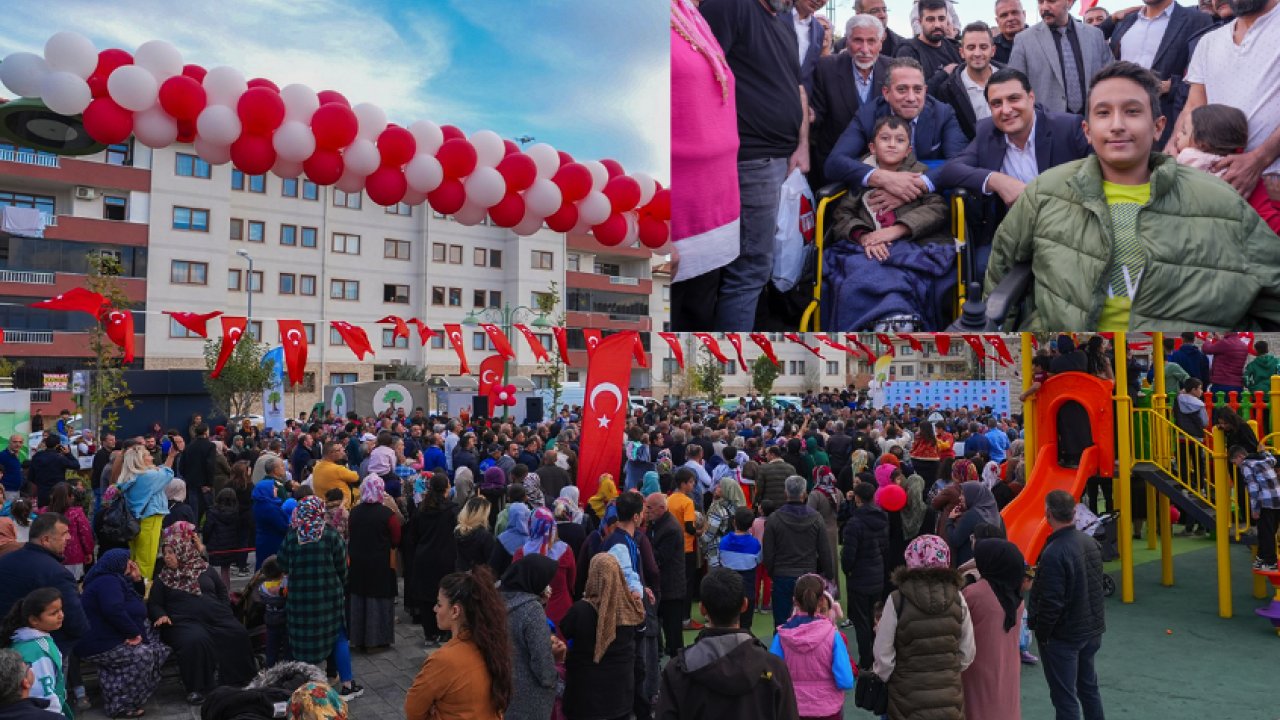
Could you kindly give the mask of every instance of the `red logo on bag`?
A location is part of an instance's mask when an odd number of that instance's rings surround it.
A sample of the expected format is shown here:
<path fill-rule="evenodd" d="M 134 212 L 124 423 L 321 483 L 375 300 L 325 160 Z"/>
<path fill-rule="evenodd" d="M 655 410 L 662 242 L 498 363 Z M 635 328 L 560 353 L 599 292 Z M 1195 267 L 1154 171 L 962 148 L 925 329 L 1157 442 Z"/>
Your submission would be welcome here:
<path fill-rule="evenodd" d="M 813 242 L 815 237 L 816 219 L 816 215 L 812 204 L 806 195 L 801 195 L 800 199 L 799 230 L 806 244 Z"/>

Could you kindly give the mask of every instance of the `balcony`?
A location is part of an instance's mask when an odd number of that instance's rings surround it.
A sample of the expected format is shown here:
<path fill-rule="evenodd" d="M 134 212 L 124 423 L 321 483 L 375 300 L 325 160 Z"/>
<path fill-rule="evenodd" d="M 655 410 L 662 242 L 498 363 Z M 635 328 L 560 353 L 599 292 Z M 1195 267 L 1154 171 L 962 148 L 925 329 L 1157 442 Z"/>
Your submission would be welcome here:
<path fill-rule="evenodd" d="M 652 291 L 652 280 L 645 278 L 622 275 L 618 276 L 591 272 L 568 270 L 566 274 L 566 287 L 590 290 L 605 290 L 623 293 L 648 296 Z"/>
<path fill-rule="evenodd" d="M 0 270 L 0 283 L 11 283 L 45 285 L 53 285 L 55 281 L 55 274 L 50 272 L 12 271 L 14 270 Z"/>
<path fill-rule="evenodd" d="M 60 156 L 51 154 L 39 154 L 31 150 L 17 149 L 0 149 L 0 161 L 4 161 L 54 168 L 60 168 Z"/>
<path fill-rule="evenodd" d="M 569 233 L 567 237 L 567 249 L 571 251 L 582 251 L 590 253 L 599 258 L 651 258 L 654 252 L 645 246 L 633 247 L 624 247 L 620 246 L 610 247 L 602 245 L 590 235 Z"/>
<path fill-rule="evenodd" d="M 48 331 L 35 331 L 3 330 L 5 344 L 53 344 L 53 333 Z"/>
<path fill-rule="evenodd" d="M 0 153 L 0 177 L 18 178 L 34 186 L 55 190 L 83 186 L 114 189 L 124 191 L 150 192 L 150 169 L 111 164 L 98 160 L 89 160 L 70 157 L 45 157 L 32 153 L 2 149 Z"/>
<path fill-rule="evenodd" d="M 647 331 L 652 329 L 652 319 L 646 315 L 575 311 L 567 311 L 566 316 L 566 324 L 570 327 L 586 327 L 610 330 L 628 330 Z"/>
<path fill-rule="evenodd" d="M 34 358 L 86 358 L 92 355 L 88 345 L 89 334 L 84 331 L 62 331 L 4 330 L 4 345 L 0 347 L 0 353 L 11 359 Z M 146 354 L 145 329 L 138 329 L 134 338 L 137 367 L 141 367 L 141 363 Z"/>
<path fill-rule="evenodd" d="M 48 298 L 65 292 L 73 288 L 85 286 L 86 275 L 82 273 L 0 270 L 0 295 L 12 295 L 35 300 Z M 146 301 L 146 279 L 142 277 L 119 277 L 117 279 L 126 296 L 131 302 L 142 303 Z M 20 276 L 35 276 L 35 280 L 23 280 Z M 44 276 L 50 276 L 51 280 L 46 281 Z M 17 274 L 18 279 L 11 278 Z"/>
<path fill-rule="evenodd" d="M 47 226 L 45 234 L 46 239 L 52 239 L 142 247 L 147 246 L 149 234 L 148 224 L 81 216 L 63 215 Z"/>

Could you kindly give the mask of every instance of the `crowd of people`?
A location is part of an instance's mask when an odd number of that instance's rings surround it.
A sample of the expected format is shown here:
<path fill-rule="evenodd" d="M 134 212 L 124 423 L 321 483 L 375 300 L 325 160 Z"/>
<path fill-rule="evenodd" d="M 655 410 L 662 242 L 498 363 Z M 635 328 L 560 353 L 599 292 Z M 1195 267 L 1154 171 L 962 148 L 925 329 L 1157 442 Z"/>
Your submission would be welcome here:
<path fill-rule="evenodd" d="M 847 190 L 828 215 L 821 264 L 823 330 L 943 330 L 953 318 L 957 256 L 946 197 L 965 190 L 972 253 L 963 273 L 990 294 L 1016 265 L 1030 264 L 1035 276 L 1018 330 L 1181 329 L 1188 321 L 1222 330 L 1277 324 L 1275 293 L 1280 284 L 1280 46 L 1270 41 L 1280 20 L 1276 0 L 1226 0 L 1185 7 L 1171 0 L 1151 0 L 1111 14 L 1095 5 L 1081 20 L 1070 13 L 1074 0 L 1039 0 L 1040 22 L 1029 25 L 1020 0 L 995 0 L 991 19 L 960 18 L 949 0 L 910 2 L 911 38 L 892 31 L 885 0 L 858 0 L 843 29 L 822 21 L 826 0 L 671 0 L 673 183 L 678 186 L 672 229 L 677 258 L 671 293 L 673 330 L 793 330 L 813 293 L 813 271 L 799 284 L 774 258 L 800 257 L 799 250 L 775 253 L 803 241 L 780 222 L 795 217 L 788 177 L 799 174 L 815 194 L 830 183 Z"/>

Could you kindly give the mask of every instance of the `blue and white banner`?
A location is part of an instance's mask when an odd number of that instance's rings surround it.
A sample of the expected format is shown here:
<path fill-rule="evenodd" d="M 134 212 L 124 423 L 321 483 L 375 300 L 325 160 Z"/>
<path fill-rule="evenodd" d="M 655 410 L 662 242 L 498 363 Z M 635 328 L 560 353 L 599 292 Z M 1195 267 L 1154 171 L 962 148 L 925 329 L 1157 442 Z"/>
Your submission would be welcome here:
<path fill-rule="evenodd" d="M 262 360 L 263 364 L 271 363 L 271 376 L 269 384 L 263 393 L 263 408 L 264 430 L 282 431 L 285 427 L 286 415 L 284 401 L 285 396 L 284 385 L 284 367 L 285 361 L 283 347 L 276 347 L 266 353 Z"/>
<path fill-rule="evenodd" d="M 990 407 L 996 415 L 1008 415 L 1010 411 L 1010 389 L 1008 381 L 895 381 L 887 383 L 883 388 L 883 405 L 922 405 L 927 408 L 955 409 L 959 408 Z"/>

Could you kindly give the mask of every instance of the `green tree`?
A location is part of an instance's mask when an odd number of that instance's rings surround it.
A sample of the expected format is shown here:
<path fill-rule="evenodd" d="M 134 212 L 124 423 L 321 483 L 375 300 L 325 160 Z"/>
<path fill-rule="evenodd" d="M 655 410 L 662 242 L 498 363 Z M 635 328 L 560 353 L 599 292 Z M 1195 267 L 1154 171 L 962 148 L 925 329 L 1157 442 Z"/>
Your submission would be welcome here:
<path fill-rule="evenodd" d="M 383 399 L 389 406 L 393 412 L 396 408 L 395 404 L 404 400 L 403 396 L 399 391 L 392 389 L 383 394 Z"/>
<path fill-rule="evenodd" d="M 547 378 L 547 383 L 553 394 L 551 412 L 553 416 L 560 404 L 563 388 L 563 379 L 565 375 L 565 359 L 560 357 L 558 347 L 548 348 L 546 360 L 541 361 L 540 365 Z M 551 323 L 557 326 L 563 326 L 565 322 L 564 314 L 552 315 L 560 302 L 560 293 L 557 282 L 553 280 L 545 293 L 537 293 L 535 301 L 536 309 L 547 317 Z"/>
<path fill-rule="evenodd" d="M 723 369 L 720 362 L 708 354 L 707 359 L 695 365 L 694 374 L 696 381 L 697 389 L 708 396 L 708 400 L 712 406 L 718 407 L 723 397 Z"/>
<path fill-rule="evenodd" d="M 334 395 L 335 414 L 341 416 L 343 412 L 342 408 L 344 403 L 344 393 L 339 392 Z"/>
<path fill-rule="evenodd" d="M 767 401 L 772 395 L 772 388 L 779 374 L 779 369 L 766 355 L 762 354 L 753 362 L 751 370 L 752 376 L 751 380 L 753 389 L 757 392 Z"/>
<path fill-rule="evenodd" d="M 213 413 L 229 418 L 245 416 L 251 412 L 256 401 L 272 382 L 273 361 L 262 363 L 266 345 L 256 341 L 246 333 L 237 344 L 219 376 L 215 378 L 210 376 L 221 351 L 223 339 L 205 341 L 203 351 L 206 368 L 204 375 L 205 386 L 211 396 Z"/>
<path fill-rule="evenodd" d="M 269 396 L 269 400 L 272 405 L 272 412 L 279 412 L 279 407 L 278 405 L 282 398 L 280 392 L 276 390 L 272 390 Z"/>
<path fill-rule="evenodd" d="M 426 379 L 426 368 L 412 365 L 402 364 L 394 367 L 393 379 L 398 382 L 424 382 Z"/>
<path fill-rule="evenodd" d="M 133 409 L 128 385 L 124 378 L 124 350 L 109 339 L 101 323 L 95 323 L 89 328 L 90 372 L 86 391 L 81 400 L 86 426 L 98 431 L 119 429 L 119 408 Z M 109 308 L 128 308 L 130 300 L 118 278 L 122 271 L 121 263 L 112 253 L 92 252 L 87 255 L 88 269 L 86 289 L 100 294 L 107 300 Z"/>
<path fill-rule="evenodd" d="M 0 356 L 0 378 L 12 378 L 15 373 L 25 364 L 23 360 L 11 360 Z"/>

